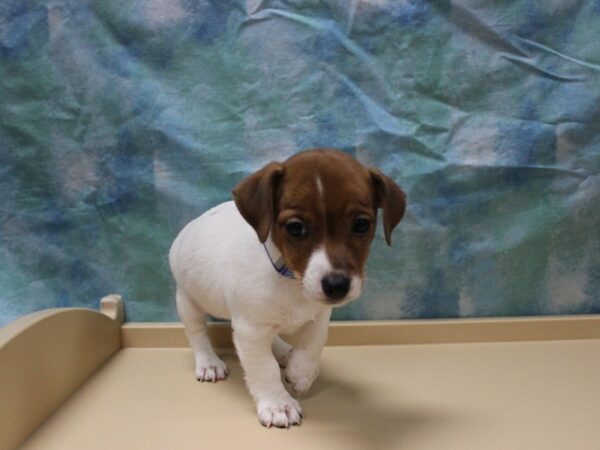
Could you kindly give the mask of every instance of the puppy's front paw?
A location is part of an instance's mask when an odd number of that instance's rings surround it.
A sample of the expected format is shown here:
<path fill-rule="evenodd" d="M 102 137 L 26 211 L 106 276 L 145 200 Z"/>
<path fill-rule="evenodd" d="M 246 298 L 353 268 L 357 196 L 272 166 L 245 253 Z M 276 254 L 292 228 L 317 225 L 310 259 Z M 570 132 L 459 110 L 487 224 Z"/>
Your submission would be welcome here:
<path fill-rule="evenodd" d="M 292 388 L 298 395 L 302 395 L 306 394 L 319 373 L 319 360 L 316 361 L 308 356 L 301 350 L 293 350 L 286 370 L 285 378 Z"/>
<path fill-rule="evenodd" d="M 198 358 L 196 361 L 196 370 L 195 368 L 196 379 L 201 382 L 208 381 L 214 382 L 225 379 L 228 374 L 228 370 L 224 362 L 216 357 L 212 358 Z"/>
<path fill-rule="evenodd" d="M 262 425 L 269 428 L 273 426 L 280 428 L 287 428 L 293 425 L 299 425 L 303 417 L 303 412 L 298 402 L 289 395 L 281 399 L 268 399 L 260 400 L 257 404 L 257 411 L 259 420 Z"/>

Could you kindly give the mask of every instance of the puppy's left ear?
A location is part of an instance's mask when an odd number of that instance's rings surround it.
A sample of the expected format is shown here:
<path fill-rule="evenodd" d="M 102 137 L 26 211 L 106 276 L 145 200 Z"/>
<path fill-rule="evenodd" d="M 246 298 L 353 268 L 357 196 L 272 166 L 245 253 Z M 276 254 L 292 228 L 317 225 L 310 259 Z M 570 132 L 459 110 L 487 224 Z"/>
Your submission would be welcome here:
<path fill-rule="evenodd" d="M 398 224 L 404 215 L 406 206 L 406 197 L 404 193 L 396 183 L 390 178 L 383 174 L 378 170 L 374 168 L 368 168 L 374 188 L 375 198 L 377 208 L 383 208 L 383 221 L 385 238 L 388 245 L 391 245 L 391 234 L 393 230 Z"/>
<path fill-rule="evenodd" d="M 235 203 L 240 213 L 243 217 L 255 230 L 261 243 L 265 242 L 268 236 L 274 216 L 274 206 L 276 185 L 283 175 L 285 170 L 284 166 L 280 163 L 272 162 L 240 182 L 232 192 Z"/>

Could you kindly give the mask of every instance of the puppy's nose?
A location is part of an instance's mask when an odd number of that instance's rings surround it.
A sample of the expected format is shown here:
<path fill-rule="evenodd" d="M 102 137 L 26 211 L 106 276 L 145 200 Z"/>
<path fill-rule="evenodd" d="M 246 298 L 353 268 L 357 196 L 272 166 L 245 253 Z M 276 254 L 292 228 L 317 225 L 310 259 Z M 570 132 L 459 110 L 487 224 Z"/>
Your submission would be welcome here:
<path fill-rule="evenodd" d="M 334 272 L 327 275 L 322 278 L 322 287 L 323 291 L 327 297 L 333 300 L 337 300 L 341 299 L 348 293 L 350 286 L 351 281 L 349 277 L 341 273 Z"/>

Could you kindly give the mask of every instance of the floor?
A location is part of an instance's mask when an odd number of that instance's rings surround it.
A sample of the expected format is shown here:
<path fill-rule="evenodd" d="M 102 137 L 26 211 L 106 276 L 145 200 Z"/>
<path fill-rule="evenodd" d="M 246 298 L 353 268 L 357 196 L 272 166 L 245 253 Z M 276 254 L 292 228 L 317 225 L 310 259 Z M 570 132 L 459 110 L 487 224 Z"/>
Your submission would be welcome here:
<path fill-rule="evenodd" d="M 301 426 L 288 429 L 266 429 L 259 425 L 250 397 L 243 384 L 242 371 L 233 353 L 222 354 L 231 371 L 228 380 L 214 384 L 200 383 L 194 379 L 192 353 L 187 349 L 122 349 L 35 432 L 22 448 L 31 450 L 166 449 L 331 449 L 526 450 L 598 450 L 600 446 L 600 340 L 541 342 L 343 347 L 327 347 L 324 352 L 320 376 L 307 398 L 302 400 L 306 420 Z"/>

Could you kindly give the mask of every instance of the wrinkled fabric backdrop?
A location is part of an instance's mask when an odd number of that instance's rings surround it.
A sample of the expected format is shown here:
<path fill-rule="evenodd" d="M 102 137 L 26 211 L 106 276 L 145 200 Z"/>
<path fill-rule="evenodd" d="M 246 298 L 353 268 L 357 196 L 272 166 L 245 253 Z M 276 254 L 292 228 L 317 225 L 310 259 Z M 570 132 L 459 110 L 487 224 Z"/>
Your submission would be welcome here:
<path fill-rule="evenodd" d="M 113 1 L 55 0 L 3 0 L 0 4 L 0 318 L 2 324 L 31 311 L 55 306 L 98 306 L 98 299 L 111 291 L 125 296 L 128 321 L 175 321 L 174 290 L 166 259 L 170 244 L 183 225 L 207 209 L 230 198 L 232 186 L 270 160 L 282 160 L 301 149 L 322 146 L 338 147 L 393 177 L 408 193 L 408 213 L 394 234 L 394 246 L 387 248 L 380 232 L 371 249 L 366 290 L 361 300 L 334 312 L 337 319 L 378 319 L 600 313 L 600 1 L 571 1 L 445 2 L 366 0 L 231 1 L 151 0 Z"/>

